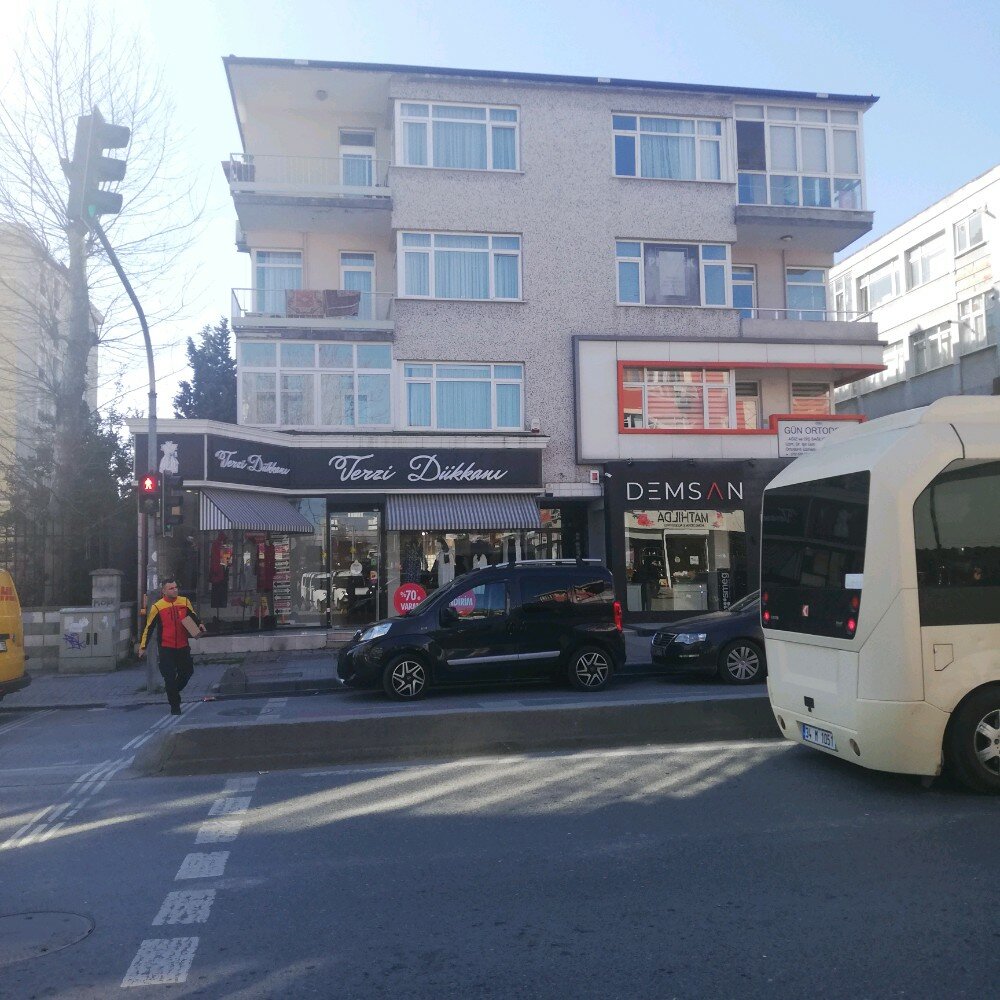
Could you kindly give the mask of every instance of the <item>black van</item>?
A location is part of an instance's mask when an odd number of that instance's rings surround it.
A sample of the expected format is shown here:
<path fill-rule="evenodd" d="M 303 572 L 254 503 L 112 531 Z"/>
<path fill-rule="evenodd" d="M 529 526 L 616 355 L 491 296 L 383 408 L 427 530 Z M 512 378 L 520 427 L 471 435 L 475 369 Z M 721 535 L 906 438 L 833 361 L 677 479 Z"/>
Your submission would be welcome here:
<path fill-rule="evenodd" d="M 382 687 L 389 696 L 403 701 L 419 698 L 433 685 L 549 679 L 564 675 L 577 690 L 599 691 L 625 662 L 625 644 L 621 629 L 621 606 L 615 598 L 611 572 L 596 560 L 547 560 L 504 564 L 467 573 L 432 594 L 403 616 L 378 622 L 359 631 L 338 656 L 338 675 L 350 687 Z"/>

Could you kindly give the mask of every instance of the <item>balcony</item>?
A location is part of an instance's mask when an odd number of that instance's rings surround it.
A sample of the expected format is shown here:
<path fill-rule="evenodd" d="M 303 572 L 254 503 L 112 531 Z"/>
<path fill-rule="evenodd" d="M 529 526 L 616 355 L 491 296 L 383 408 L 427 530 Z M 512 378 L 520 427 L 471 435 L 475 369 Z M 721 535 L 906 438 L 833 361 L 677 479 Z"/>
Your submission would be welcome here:
<path fill-rule="evenodd" d="M 315 231 L 371 233 L 374 225 L 387 229 L 392 202 L 388 179 L 388 162 L 363 155 L 336 157 L 314 157 L 234 153 L 222 164 L 242 229 L 306 229 Z"/>
<path fill-rule="evenodd" d="M 738 242 L 774 249 L 804 248 L 832 253 L 838 252 L 871 230 L 874 214 L 864 209 L 862 181 L 858 178 L 837 178 L 740 172 L 735 216 Z"/>
<path fill-rule="evenodd" d="M 847 344 L 878 344 L 878 325 L 869 319 L 870 313 L 858 313 L 841 310 L 811 309 L 786 309 L 754 308 L 740 310 L 740 338 L 756 340 L 779 341 L 786 340 L 836 342 Z"/>
<path fill-rule="evenodd" d="M 267 329 L 323 330 L 390 332 L 394 329 L 392 312 L 395 295 L 338 289 L 265 290 L 264 289 L 232 289 L 232 321 L 234 330 Z"/>

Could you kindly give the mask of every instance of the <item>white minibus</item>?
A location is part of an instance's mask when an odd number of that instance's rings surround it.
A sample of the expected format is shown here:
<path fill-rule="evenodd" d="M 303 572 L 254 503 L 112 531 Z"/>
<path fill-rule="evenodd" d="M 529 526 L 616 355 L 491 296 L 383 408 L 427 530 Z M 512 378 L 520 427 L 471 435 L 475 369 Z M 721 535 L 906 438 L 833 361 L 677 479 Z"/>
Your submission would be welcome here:
<path fill-rule="evenodd" d="M 978 790 L 1000 792 L 1000 397 L 951 397 L 934 404 L 841 429 L 814 453 L 796 459 L 769 484 L 762 499 L 761 610 L 768 669 L 768 692 L 777 723 L 785 737 L 871 769 L 930 776 L 948 766 L 963 783 Z"/>

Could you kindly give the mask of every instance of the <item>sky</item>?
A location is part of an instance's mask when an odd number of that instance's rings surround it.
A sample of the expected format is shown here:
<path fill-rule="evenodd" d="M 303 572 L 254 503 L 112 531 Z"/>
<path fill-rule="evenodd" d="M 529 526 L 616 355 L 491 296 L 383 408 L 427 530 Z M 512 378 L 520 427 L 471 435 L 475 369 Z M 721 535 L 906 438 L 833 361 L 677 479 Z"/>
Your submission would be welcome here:
<path fill-rule="evenodd" d="M 137 32 L 162 70 L 186 142 L 187 169 L 204 192 L 207 206 L 201 234 L 191 253 L 199 277 L 189 284 L 190 267 L 177 275 L 187 306 L 182 317 L 151 332 L 156 351 L 160 417 L 170 416 L 177 382 L 186 375 L 183 340 L 230 312 L 230 288 L 250 286 L 248 258 L 234 249 L 235 212 L 219 163 L 241 147 L 222 62 L 223 55 L 440 66 L 854 94 L 876 94 L 880 99 L 863 120 L 868 207 L 876 213 L 873 233 L 849 249 L 856 250 L 1000 162 L 1000 4 L 986 0 L 865 0 L 756 0 L 698 0 L 631 3 L 620 0 L 465 0 L 375 0 L 95 0 L 97 7 L 114 14 L 123 29 Z M 145 358 L 139 349 L 123 403 L 145 411 Z M 7 0 L 6 23 L 18 25 L 30 10 L 46 13 L 50 0 Z M 14 30 L 0 44 L 0 79 L 4 79 L 20 33 Z M 86 0 L 63 0 L 63 6 L 80 7 Z"/>

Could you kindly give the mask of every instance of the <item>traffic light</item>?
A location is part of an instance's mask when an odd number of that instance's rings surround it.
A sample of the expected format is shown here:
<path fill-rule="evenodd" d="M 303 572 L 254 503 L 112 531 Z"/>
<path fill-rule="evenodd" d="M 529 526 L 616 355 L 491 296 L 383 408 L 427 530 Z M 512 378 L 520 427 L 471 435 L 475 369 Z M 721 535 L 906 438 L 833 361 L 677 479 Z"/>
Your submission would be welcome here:
<path fill-rule="evenodd" d="M 121 194 L 101 189 L 102 183 L 122 181 L 126 170 L 126 161 L 103 155 L 105 150 L 128 147 L 131 135 L 130 128 L 105 122 L 98 109 L 94 108 L 92 114 L 78 118 L 73 160 L 63 164 L 70 186 L 67 210 L 69 218 L 91 224 L 101 215 L 116 214 L 121 211 L 123 200 Z"/>
<path fill-rule="evenodd" d="M 160 501 L 160 479 L 158 473 L 150 472 L 141 477 L 138 484 L 140 500 L 143 512 L 147 514 L 156 514 L 158 510 Z"/>
<path fill-rule="evenodd" d="M 165 530 L 183 522 L 183 499 L 182 480 L 177 475 L 167 474 L 162 478 L 161 501 L 161 509 L 162 525 Z"/>

